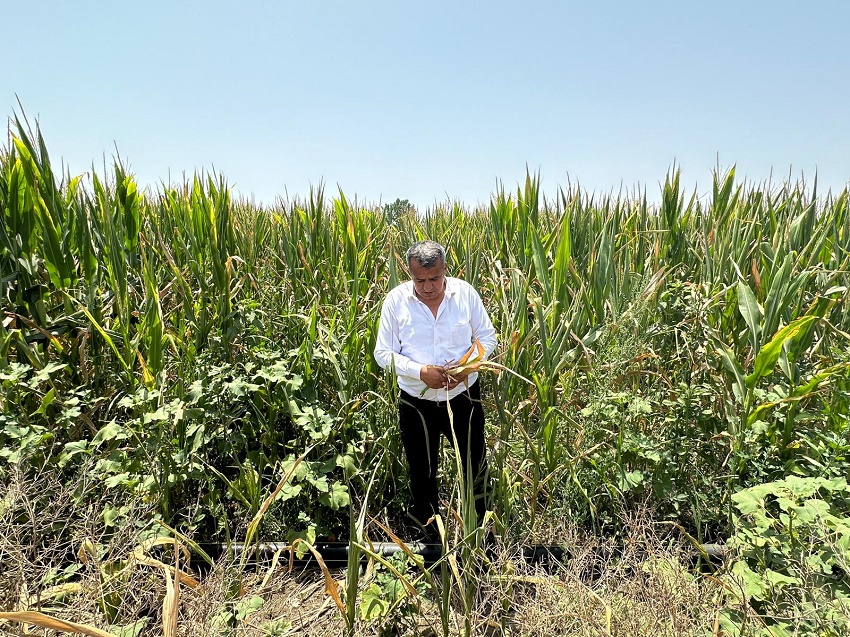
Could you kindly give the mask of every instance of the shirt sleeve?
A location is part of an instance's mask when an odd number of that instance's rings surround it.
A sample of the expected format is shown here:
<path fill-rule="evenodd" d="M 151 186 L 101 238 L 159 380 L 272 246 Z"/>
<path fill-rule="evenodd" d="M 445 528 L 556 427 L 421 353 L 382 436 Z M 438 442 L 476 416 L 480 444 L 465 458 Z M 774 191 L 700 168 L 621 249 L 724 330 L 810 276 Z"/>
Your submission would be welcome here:
<path fill-rule="evenodd" d="M 384 301 L 379 322 L 377 337 L 374 352 L 374 357 L 377 363 L 382 369 L 394 371 L 397 375 L 412 377 L 419 380 L 423 365 L 412 360 L 401 353 L 401 344 L 398 335 L 398 326 L 396 318 L 395 303 L 392 296 L 388 296 Z"/>
<path fill-rule="evenodd" d="M 484 306 L 479 294 L 475 289 L 470 287 L 470 320 L 473 332 L 473 337 L 478 339 L 485 351 L 485 358 L 488 358 L 495 351 L 497 344 L 496 331 Z"/>

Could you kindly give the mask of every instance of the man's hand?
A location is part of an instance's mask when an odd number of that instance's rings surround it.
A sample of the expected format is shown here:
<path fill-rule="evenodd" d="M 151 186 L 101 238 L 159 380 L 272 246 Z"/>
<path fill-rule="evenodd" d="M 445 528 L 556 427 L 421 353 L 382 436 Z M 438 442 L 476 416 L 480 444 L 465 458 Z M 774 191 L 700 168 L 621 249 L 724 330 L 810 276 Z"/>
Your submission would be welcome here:
<path fill-rule="evenodd" d="M 448 382 L 447 389 L 454 389 L 458 385 L 464 382 L 469 375 L 473 370 L 457 371 L 451 375 L 445 374 Z"/>
<path fill-rule="evenodd" d="M 435 389 L 452 388 L 457 385 L 457 381 L 453 383 L 447 378 L 443 366 L 427 365 L 420 370 L 420 379 L 430 388 Z"/>

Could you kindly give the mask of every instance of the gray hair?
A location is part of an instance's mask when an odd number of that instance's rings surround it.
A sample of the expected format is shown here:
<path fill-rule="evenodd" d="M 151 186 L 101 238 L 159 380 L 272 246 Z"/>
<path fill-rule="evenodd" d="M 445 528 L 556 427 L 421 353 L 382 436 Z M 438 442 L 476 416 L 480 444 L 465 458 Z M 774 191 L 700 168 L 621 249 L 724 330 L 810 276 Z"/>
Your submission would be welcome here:
<path fill-rule="evenodd" d="M 439 265 L 444 265 L 446 261 L 445 249 L 438 243 L 431 240 L 423 240 L 415 243 L 411 245 L 406 254 L 406 259 L 408 268 L 415 259 L 422 267 L 429 268 Z"/>

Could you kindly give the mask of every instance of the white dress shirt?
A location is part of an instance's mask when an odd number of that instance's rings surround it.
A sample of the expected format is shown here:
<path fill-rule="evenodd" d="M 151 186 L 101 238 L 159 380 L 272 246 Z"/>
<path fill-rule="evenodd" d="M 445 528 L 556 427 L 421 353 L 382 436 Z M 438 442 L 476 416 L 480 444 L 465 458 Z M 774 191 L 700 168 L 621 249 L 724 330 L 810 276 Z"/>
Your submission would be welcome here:
<path fill-rule="evenodd" d="M 461 279 L 446 277 L 445 293 L 436 315 L 415 295 L 413 281 L 404 282 L 389 292 L 383 303 L 374 354 L 376 361 L 381 368 L 394 370 L 398 377 L 399 387 L 410 395 L 436 401 L 447 399 L 447 390 L 428 388 L 418 375 L 425 365 L 442 365 L 460 360 L 477 338 L 485 350 L 485 356 L 489 356 L 496 348 L 496 333 L 477 291 L 469 284 Z M 449 399 L 465 391 L 464 382 L 448 392 Z M 477 371 L 467 376 L 470 386 L 477 378 Z"/>

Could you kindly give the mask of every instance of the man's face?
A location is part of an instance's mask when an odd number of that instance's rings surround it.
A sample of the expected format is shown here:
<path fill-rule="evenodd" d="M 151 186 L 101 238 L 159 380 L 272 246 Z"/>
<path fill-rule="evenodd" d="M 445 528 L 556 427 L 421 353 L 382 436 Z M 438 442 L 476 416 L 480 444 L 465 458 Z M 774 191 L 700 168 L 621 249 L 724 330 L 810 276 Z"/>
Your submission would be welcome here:
<path fill-rule="evenodd" d="M 439 263 L 429 268 L 422 266 L 418 261 L 414 260 L 409 267 L 416 294 L 422 301 L 435 301 L 442 298 L 445 291 L 445 280 L 446 268 L 445 263 Z"/>

